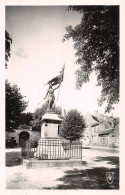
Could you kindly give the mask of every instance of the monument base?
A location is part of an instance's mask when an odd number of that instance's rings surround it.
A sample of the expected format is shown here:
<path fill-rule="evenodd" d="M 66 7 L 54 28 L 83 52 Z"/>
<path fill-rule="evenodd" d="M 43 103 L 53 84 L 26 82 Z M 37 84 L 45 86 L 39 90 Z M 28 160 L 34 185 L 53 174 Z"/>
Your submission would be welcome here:
<path fill-rule="evenodd" d="M 38 168 L 54 167 L 65 167 L 80 166 L 85 166 L 86 164 L 84 161 L 80 160 L 41 160 L 31 159 L 31 161 L 26 159 L 23 159 L 23 166 L 29 169 Z"/>
<path fill-rule="evenodd" d="M 52 112 L 47 112 L 42 116 L 41 125 L 41 138 L 49 138 L 47 137 L 52 138 L 56 139 L 54 138 L 59 138 L 59 125 L 62 121 L 61 117 L 60 119 L 59 117 L 56 113 Z"/>
<path fill-rule="evenodd" d="M 49 160 L 56 159 L 54 160 L 61 159 L 69 159 L 69 154 L 65 151 L 63 147 L 62 142 L 59 136 L 59 124 L 60 124 L 62 120 L 56 113 L 51 110 L 49 110 L 42 116 L 41 125 L 41 137 L 38 143 L 38 144 L 35 154 L 34 152 L 34 157 L 35 159 L 44 160 Z"/>
<path fill-rule="evenodd" d="M 71 166 L 69 167 L 76 166 L 81 166 L 86 164 L 82 160 L 82 151 L 81 153 L 82 146 L 77 144 L 71 145 L 67 142 L 62 141 L 59 136 L 59 126 L 61 123 L 62 119 L 58 117 L 57 113 L 51 112 L 46 112 L 43 116 L 41 122 L 41 137 L 35 150 L 32 150 L 31 145 L 30 146 L 30 152 L 28 156 L 30 158 L 24 159 L 22 160 L 23 164 L 26 168 L 35 168 L 54 167 L 60 167 Z M 33 151 L 33 155 L 31 157 L 31 155 Z"/>

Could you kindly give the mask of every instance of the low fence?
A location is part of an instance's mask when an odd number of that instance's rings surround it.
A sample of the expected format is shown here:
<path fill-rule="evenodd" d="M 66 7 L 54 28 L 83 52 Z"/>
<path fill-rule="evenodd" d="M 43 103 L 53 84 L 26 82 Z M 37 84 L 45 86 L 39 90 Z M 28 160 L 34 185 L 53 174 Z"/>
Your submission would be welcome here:
<path fill-rule="evenodd" d="M 38 142 L 28 141 L 23 144 L 21 148 L 22 148 L 21 153 L 24 159 L 25 158 L 31 160 L 31 158 L 33 158 L 41 160 L 56 159 L 54 160 L 69 159 L 82 159 L 82 142 L 78 141 L 74 141 L 70 142 L 71 141 L 53 140 L 41 140 Z"/>

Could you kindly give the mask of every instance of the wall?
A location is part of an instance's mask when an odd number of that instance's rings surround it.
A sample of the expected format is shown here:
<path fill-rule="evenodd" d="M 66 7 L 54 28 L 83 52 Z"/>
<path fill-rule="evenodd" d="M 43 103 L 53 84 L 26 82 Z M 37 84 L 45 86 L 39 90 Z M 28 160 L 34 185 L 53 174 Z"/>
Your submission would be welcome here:
<path fill-rule="evenodd" d="M 40 139 L 41 133 L 42 132 L 33 131 L 25 129 L 22 130 L 21 128 L 21 130 L 17 129 L 14 130 L 16 131 L 12 133 L 6 132 L 6 139 L 13 137 L 15 137 L 17 145 L 18 143 L 19 145 L 19 136 L 22 131 L 25 131 L 29 133 L 30 135 L 30 140 L 34 141 L 38 141 Z"/>

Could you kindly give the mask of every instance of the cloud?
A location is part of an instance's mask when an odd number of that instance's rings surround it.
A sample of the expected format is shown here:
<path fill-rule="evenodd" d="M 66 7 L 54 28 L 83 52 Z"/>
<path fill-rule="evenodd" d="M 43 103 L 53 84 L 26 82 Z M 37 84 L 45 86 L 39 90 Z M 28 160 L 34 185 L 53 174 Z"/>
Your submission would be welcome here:
<path fill-rule="evenodd" d="M 23 55 L 17 52 L 15 52 L 16 55 L 23 58 L 27 58 L 29 56 L 27 55 Z"/>
<path fill-rule="evenodd" d="M 22 58 L 28 58 L 30 56 L 26 54 L 25 53 L 25 52 L 23 48 L 18 48 L 16 52 L 15 53 L 16 55 Z"/>

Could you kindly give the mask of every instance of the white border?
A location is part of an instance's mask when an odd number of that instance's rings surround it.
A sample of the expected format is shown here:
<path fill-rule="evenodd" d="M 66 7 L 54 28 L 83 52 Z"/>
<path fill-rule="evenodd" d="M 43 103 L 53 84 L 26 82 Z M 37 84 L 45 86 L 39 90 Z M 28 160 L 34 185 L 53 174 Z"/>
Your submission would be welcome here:
<path fill-rule="evenodd" d="M 59 0 L 61 1 L 53 0 L 1 0 L 0 3 L 0 98 L 0 132 L 1 130 L 0 137 L 0 170 L 1 168 L 0 175 L 0 186 L 1 194 L 16 194 L 20 195 L 49 194 L 54 194 L 59 193 L 60 195 L 63 194 L 84 194 L 82 193 L 89 194 L 98 194 L 98 193 L 102 195 L 106 193 L 108 194 L 108 193 L 112 194 L 113 192 L 113 195 L 120 194 L 120 195 L 125 194 L 125 184 L 124 180 L 125 174 L 125 158 L 124 151 L 125 146 L 124 142 L 125 128 L 124 122 L 125 118 L 124 104 L 125 100 L 125 83 L 125 73 L 124 66 L 125 66 L 124 62 L 125 48 L 124 50 L 125 40 L 125 1 L 123 0 L 95 0 L 97 1 L 91 0 Z M 5 69 L 4 71 L 5 65 L 4 57 L 5 43 L 4 33 L 5 27 L 5 6 L 8 5 L 16 5 L 14 6 L 21 5 L 30 5 L 34 6 L 45 5 L 76 5 L 74 4 L 81 5 L 120 5 L 120 112 L 121 110 L 120 119 L 120 190 L 46 190 L 6 190 L 5 187 L 5 167 L 4 165 L 5 161 L 4 144 L 5 136 L 4 132 L 5 126 L 5 91 L 4 87 L 5 75 Z"/>

